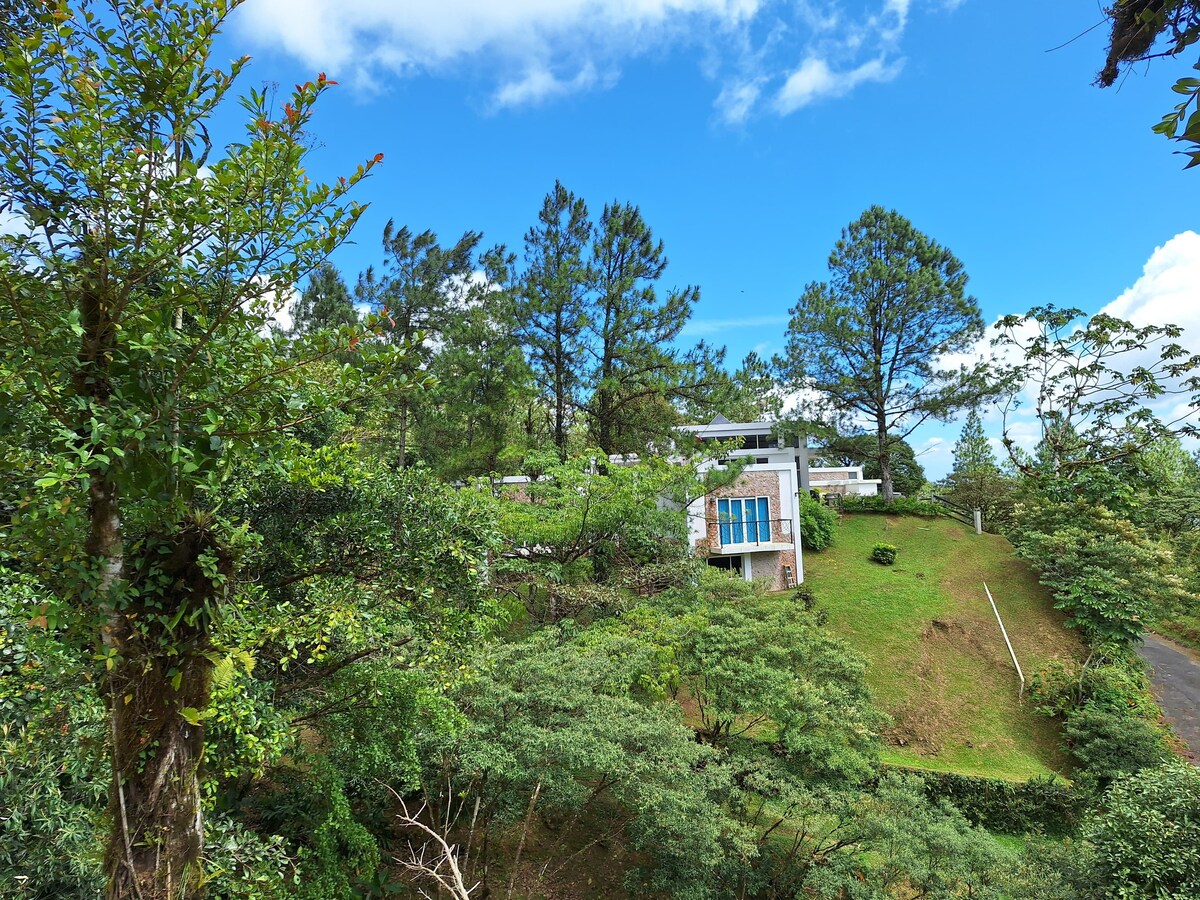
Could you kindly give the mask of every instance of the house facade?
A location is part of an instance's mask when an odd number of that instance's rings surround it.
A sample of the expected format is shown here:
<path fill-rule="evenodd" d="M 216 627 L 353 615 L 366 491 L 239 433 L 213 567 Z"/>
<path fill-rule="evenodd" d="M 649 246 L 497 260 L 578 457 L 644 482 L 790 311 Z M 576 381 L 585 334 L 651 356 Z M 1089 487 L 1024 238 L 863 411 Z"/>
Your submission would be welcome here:
<path fill-rule="evenodd" d="M 859 496 L 877 496 L 882 481 L 878 479 L 863 479 L 863 466 L 841 466 L 839 467 L 808 467 L 808 482 L 811 488 L 824 493 Z"/>
<path fill-rule="evenodd" d="M 777 437 L 770 423 L 733 423 L 719 416 L 707 425 L 683 426 L 683 436 L 698 442 L 737 442 L 725 459 L 749 457 L 750 461 L 734 483 L 694 500 L 687 509 L 690 544 L 706 556 L 709 565 L 735 572 L 747 580 L 767 579 L 776 591 L 794 586 L 803 580 L 803 564 L 800 537 L 799 492 L 809 490 L 807 451 L 802 440 L 784 441 Z"/>

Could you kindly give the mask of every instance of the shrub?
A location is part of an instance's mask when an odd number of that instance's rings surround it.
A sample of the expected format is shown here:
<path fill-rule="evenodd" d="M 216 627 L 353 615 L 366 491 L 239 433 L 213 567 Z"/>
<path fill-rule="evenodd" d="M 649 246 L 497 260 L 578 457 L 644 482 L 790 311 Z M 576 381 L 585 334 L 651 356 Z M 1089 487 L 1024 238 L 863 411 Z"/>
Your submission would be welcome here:
<path fill-rule="evenodd" d="M 1113 777 L 1130 774 L 1161 764 L 1167 756 L 1162 736 L 1154 726 L 1128 712 L 1117 712 L 1090 702 L 1068 712 L 1064 729 L 1072 753 L 1082 764 L 1088 772 L 1099 779 L 1101 784 Z"/>
<path fill-rule="evenodd" d="M 1018 834 L 1034 831 L 1063 835 L 1073 833 L 1090 798 L 1088 793 L 1055 776 L 1036 777 L 1022 783 L 955 773 L 921 772 L 920 777 L 924 783 L 926 796 L 933 802 L 948 800 L 972 823 L 998 832 Z M 893 771 L 893 767 L 883 766 L 884 772 Z"/>
<path fill-rule="evenodd" d="M 807 493 L 801 492 L 799 496 L 800 530 L 803 549 L 818 551 L 825 549 L 832 543 L 837 519 L 836 513 L 813 498 Z"/>
<path fill-rule="evenodd" d="M 1162 767 L 1118 780 L 1106 795 L 1104 804 L 1085 825 L 1084 836 L 1095 848 L 1098 879 L 1106 888 L 1105 897 L 1194 898 L 1200 895 L 1200 781 L 1200 770 L 1177 761 Z"/>
<path fill-rule="evenodd" d="M 904 514 L 928 517 L 937 517 L 943 515 L 943 509 L 936 504 L 912 498 L 895 498 L 890 504 L 881 496 L 858 496 L 850 495 L 843 498 L 842 509 L 846 512 Z"/>
<path fill-rule="evenodd" d="M 893 545 L 885 543 L 876 543 L 872 549 L 871 558 L 874 561 L 884 565 L 894 565 L 898 554 L 898 549 Z"/>

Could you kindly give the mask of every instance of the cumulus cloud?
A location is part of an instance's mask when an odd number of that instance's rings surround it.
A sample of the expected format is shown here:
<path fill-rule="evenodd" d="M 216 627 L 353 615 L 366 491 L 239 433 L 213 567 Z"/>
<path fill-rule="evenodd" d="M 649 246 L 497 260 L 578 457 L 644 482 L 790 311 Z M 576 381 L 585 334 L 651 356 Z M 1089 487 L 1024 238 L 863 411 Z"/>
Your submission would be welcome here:
<path fill-rule="evenodd" d="M 1185 231 L 1156 248 L 1144 267 L 1142 276 L 1115 300 L 1104 307 L 1102 312 L 1126 319 L 1139 326 L 1172 323 L 1184 328 L 1184 344 L 1200 352 L 1200 305 L 1197 301 L 1197 287 L 1200 283 L 1200 235 L 1193 231 Z"/>
<path fill-rule="evenodd" d="M 759 110 L 785 115 L 820 98 L 843 96 L 861 85 L 891 80 L 900 73 L 899 46 L 909 17 L 911 0 L 504 0 L 444 0 L 435 4 L 413 0 L 344 0 L 335 4 L 311 0 L 250 0 L 235 20 L 247 38 L 278 47 L 312 67 L 364 89 L 380 89 L 388 79 L 419 74 L 483 77 L 494 110 L 544 102 L 574 93 L 611 87 L 624 62 L 639 57 L 659 57 L 686 47 L 699 53 L 698 73 L 719 85 L 713 104 L 717 118 L 731 124 L 743 123 Z M 922 0 L 933 11 L 945 11 L 945 2 Z"/>
<path fill-rule="evenodd" d="M 601 80 L 594 65 L 589 62 L 573 77 L 562 80 L 547 68 L 540 66 L 533 67 L 517 80 L 510 81 L 500 87 L 494 95 L 494 105 L 498 108 L 535 105 L 556 97 L 578 92 L 594 86 Z M 613 76 L 603 80 L 612 82 Z"/>
<path fill-rule="evenodd" d="M 774 108 L 780 113 L 786 115 L 819 99 L 840 97 L 849 93 L 860 84 L 867 82 L 885 82 L 893 80 L 901 71 L 903 60 L 888 63 L 882 58 L 876 58 L 846 71 L 835 72 L 824 59 L 817 57 L 808 57 L 789 75 L 775 97 Z"/>

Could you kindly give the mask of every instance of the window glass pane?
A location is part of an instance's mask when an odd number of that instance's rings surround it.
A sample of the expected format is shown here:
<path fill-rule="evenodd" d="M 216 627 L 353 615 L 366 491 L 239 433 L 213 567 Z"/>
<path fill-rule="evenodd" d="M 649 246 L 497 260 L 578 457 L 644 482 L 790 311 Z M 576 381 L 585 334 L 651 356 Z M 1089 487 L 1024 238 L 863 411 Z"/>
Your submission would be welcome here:
<path fill-rule="evenodd" d="M 744 516 L 743 501 L 739 499 L 730 500 L 730 512 L 731 522 L 730 526 L 732 543 L 742 543 L 744 540 L 744 532 L 743 528 Z"/>
<path fill-rule="evenodd" d="M 729 500 L 722 499 L 718 501 L 718 516 L 720 539 L 722 545 L 729 543 L 731 537 L 729 521 L 730 521 Z"/>
<path fill-rule="evenodd" d="M 771 529 L 770 522 L 769 501 L 767 497 L 757 498 L 758 510 L 758 540 L 761 542 L 769 542 L 771 539 Z"/>

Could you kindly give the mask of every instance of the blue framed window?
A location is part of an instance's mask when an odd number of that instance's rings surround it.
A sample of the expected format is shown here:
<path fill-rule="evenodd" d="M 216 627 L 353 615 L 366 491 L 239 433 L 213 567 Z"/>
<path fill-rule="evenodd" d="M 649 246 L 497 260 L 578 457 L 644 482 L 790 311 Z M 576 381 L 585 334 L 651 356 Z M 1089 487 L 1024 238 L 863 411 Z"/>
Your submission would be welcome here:
<path fill-rule="evenodd" d="M 745 543 L 765 543 L 771 541 L 771 528 L 768 497 L 719 499 L 717 505 L 721 545 Z"/>

